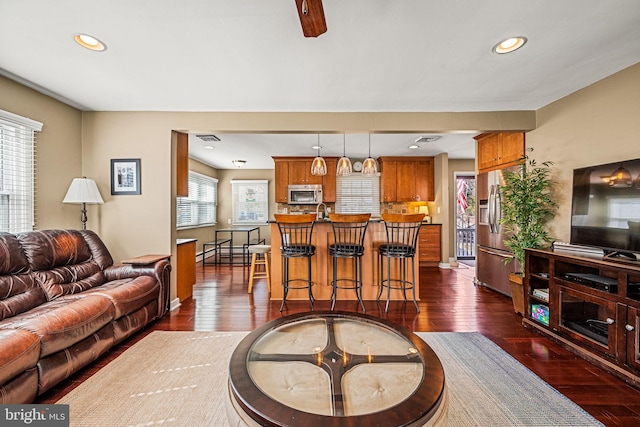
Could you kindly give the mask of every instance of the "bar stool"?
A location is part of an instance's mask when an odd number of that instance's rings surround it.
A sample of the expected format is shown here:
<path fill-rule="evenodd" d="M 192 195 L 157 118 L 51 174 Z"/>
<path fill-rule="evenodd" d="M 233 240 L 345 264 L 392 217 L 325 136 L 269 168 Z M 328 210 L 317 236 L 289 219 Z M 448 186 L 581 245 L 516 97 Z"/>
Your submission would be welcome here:
<path fill-rule="evenodd" d="M 270 245 L 257 244 L 248 246 L 248 251 L 251 256 L 251 262 L 249 282 L 248 289 L 248 293 L 252 293 L 254 278 L 267 278 L 268 291 L 271 292 L 271 282 L 270 273 L 269 256 L 271 248 Z M 260 271 L 256 272 L 256 265 L 264 265 L 264 271 Z"/>
<path fill-rule="evenodd" d="M 331 309 L 333 311 L 337 297 L 337 289 L 354 289 L 364 313 L 366 311 L 362 298 L 362 257 L 364 253 L 364 239 L 371 213 L 365 214 L 330 214 L 329 217 L 332 225 L 334 238 L 334 243 L 329 245 L 329 253 L 333 261 L 333 273 L 331 303 Z M 339 258 L 353 259 L 353 277 L 338 278 L 337 272 Z M 340 282 L 349 282 L 344 285 L 340 285 Z"/>
<path fill-rule="evenodd" d="M 406 290 L 411 288 L 414 302 L 418 313 L 420 312 L 417 302 L 415 292 L 416 287 L 414 261 L 417 240 L 424 214 L 383 214 L 382 217 L 385 223 L 386 237 L 386 243 L 379 246 L 380 275 L 380 287 L 377 299 L 379 301 L 385 286 L 387 290 L 387 300 L 384 312 L 388 312 L 391 289 L 402 290 L 405 302 L 407 301 Z M 391 259 L 397 259 L 399 263 L 399 277 L 392 278 Z M 411 262 L 411 280 L 407 280 L 407 261 Z M 382 262 L 386 258 L 386 263 Z"/>
<path fill-rule="evenodd" d="M 280 311 L 283 309 L 289 289 L 303 289 L 307 288 L 311 309 L 313 310 L 314 297 L 312 291 L 312 267 L 311 258 L 315 253 L 316 248 L 312 243 L 312 234 L 316 216 L 315 214 L 274 214 L 275 219 L 279 229 L 282 244 L 280 248 L 281 255 L 283 259 L 283 283 L 284 291 Z M 292 258 L 307 258 L 307 278 L 289 278 L 289 260 Z M 302 285 L 297 283 L 302 281 Z"/>

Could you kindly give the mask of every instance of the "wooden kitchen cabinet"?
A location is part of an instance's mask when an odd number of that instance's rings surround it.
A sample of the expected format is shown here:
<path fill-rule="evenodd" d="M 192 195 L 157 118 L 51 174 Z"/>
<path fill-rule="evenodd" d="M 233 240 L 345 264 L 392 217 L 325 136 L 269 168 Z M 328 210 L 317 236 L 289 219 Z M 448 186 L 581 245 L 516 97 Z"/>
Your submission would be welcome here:
<path fill-rule="evenodd" d="M 515 165 L 525 154 L 525 137 L 523 132 L 503 132 L 499 133 L 487 133 L 476 136 L 477 144 L 478 169 L 480 173 Z"/>
<path fill-rule="evenodd" d="M 378 160 L 380 168 L 381 177 L 380 188 L 382 202 L 395 202 L 397 198 L 396 185 L 396 161 L 388 159 L 379 158 Z"/>
<path fill-rule="evenodd" d="M 288 185 L 317 185 L 319 184 L 323 186 L 323 202 L 336 202 L 336 175 L 337 157 L 324 157 L 327 167 L 327 174 L 324 176 L 317 176 L 311 175 L 311 165 L 314 157 L 272 157 L 274 161 L 275 195 L 275 201 L 278 203 L 288 203 Z"/>
<path fill-rule="evenodd" d="M 188 176 L 189 172 L 188 135 L 183 133 L 177 133 L 176 171 L 176 196 L 181 197 L 188 197 Z"/>
<path fill-rule="evenodd" d="M 298 160 L 289 160 L 289 185 L 311 185 L 322 184 L 323 176 L 316 176 L 311 174 L 311 167 L 313 159 L 302 159 Z"/>
<path fill-rule="evenodd" d="M 429 225 L 423 225 L 420 230 L 418 238 L 418 258 L 421 266 L 436 266 L 439 264 L 441 257 L 441 224 L 431 224 Z"/>
<path fill-rule="evenodd" d="M 323 193 L 323 202 L 328 203 L 332 203 L 336 202 L 336 179 L 337 159 L 331 158 L 324 158 L 327 166 L 327 174 L 322 177 Z"/>
<path fill-rule="evenodd" d="M 380 157 L 379 161 L 381 168 L 382 185 L 381 186 L 381 196 L 382 202 L 402 202 L 433 201 L 435 197 L 434 184 L 434 161 L 433 157 Z"/>
<path fill-rule="evenodd" d="M 280 160 L 274 160 L 275 165 L 274 169 L 275 187 L 275 203 L 288 203 L 288 194 L 289 172 L 289 162 Z"/>

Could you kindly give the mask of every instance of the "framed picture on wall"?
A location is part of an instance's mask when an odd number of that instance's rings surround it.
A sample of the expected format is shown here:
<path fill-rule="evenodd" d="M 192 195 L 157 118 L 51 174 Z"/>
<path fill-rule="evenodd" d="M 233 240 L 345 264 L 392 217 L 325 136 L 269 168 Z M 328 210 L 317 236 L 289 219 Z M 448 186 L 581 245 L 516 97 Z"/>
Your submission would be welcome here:
<path fill-rule="evenodd" d="M 141 184 L 140 159 L 111 159 L 111 195 L 141 195 Z"/>

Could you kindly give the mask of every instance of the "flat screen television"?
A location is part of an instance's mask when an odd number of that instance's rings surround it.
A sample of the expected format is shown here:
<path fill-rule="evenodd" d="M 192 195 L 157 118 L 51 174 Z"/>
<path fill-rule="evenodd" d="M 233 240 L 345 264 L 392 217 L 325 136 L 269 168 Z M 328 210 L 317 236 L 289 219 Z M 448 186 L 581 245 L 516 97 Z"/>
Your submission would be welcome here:
<path fill-rule="evenodd" d="M 574 169 L 573 176 L 572 209 L 571 222 L 571 244 L 594 246 L 604 249 L 607 255 L 637 259 L 633 253 L 640 253 L 640 158 L 612 163 Z"/>

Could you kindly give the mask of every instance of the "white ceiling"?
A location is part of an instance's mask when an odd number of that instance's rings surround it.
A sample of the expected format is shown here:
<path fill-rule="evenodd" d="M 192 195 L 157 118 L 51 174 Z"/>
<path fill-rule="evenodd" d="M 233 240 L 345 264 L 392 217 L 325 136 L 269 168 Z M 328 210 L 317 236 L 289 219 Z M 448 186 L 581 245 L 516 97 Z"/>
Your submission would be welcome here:
<path fill-rule="evenodd" d="M 331 112 L 364 111 L 436 112 L 534 110 L 640 61 L 640 0 L 479 0 L 323 0 L 328 32 L 315 39 L 303 38 L 294 0 L 0 0 L 0 72 L 84 110 L 105 111 L 290 111 Z M 523 35 L 530 41 L 514 54 L 498 56 L 490 50 L 501 38 Z M 80 31 L 100 38 L 109 48 L 99 54 L 79 48 L 71 37 Z M 391 135 L 381 146 L 405 147 L 414 135 Z M 372 146 L 377 145 L 378 136 L 372 135 Z M 235 157 L 248 157 L 240 151 Z"/>

